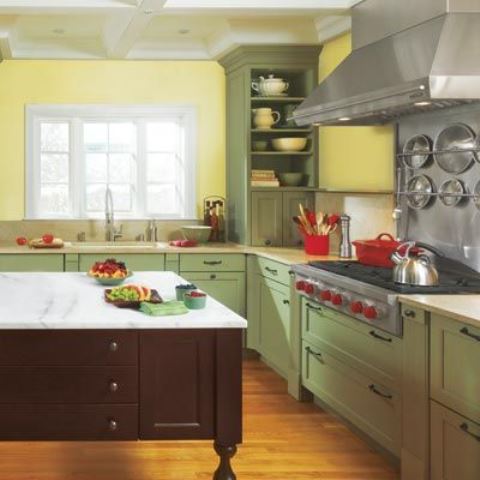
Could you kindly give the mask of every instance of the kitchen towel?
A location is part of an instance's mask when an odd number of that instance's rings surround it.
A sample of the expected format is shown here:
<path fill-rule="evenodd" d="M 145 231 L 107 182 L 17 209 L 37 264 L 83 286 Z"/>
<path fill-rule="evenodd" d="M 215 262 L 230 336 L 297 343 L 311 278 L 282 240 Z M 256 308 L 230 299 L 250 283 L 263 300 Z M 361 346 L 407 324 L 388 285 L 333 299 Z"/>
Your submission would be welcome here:
<path fill-rule="evenodd" d="M 173 300 L 158 304 L 154 304 L 147 302 L 142 302 L 140 306 L 140 311 L 148 315 L 153 316 L 159 316 L 180 315 L 188 313 L 188 309 L 183 302 Z"/>

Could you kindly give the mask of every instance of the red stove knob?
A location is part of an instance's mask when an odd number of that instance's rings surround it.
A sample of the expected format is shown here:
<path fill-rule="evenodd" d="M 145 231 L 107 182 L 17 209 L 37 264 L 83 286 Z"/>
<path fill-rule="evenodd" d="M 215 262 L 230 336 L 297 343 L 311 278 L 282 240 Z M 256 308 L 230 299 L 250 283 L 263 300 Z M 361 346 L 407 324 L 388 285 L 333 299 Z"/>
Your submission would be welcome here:
<path fill-rule="evenodd" d="M 295 287 L 297 291 L 303 291 L 305 290 L 306 282 L 301 280 L 296 282 Z"/>
<path fill-rule="evenodd" d="M 333 305 L 339 306 L 343 304 L 343 298 L 341 294 L 335 294 L 334 296 L 333 294 L 331 301 Z"/>
<path fill-rule="evenodd" d="M 378 316 L 378 312 L 376 308 L 372 306 L 367 306 L 364 310 L 364 316 L 368 319 L 376 319 Z"/>
<path fill-rule="evenodd" d="M 306 294 L 310 295 L 314 293 L 314 285 L 310 283 L 306 283 L 304 290 Z"/>
<path fill-rule="evenodd" d="M 363 311 L 363 304 L 359 301 L 355 301 L 350 304 L 350 309 L 352 313 L 357 314 L 361 314 Z"/>
<path fill-rule="evenodd" d="M 321 300 L 326 301 L 330 301 L 332 297 L 332 294 L 330 290 L 323 290 L 320 294 L 320 296 Z"/>

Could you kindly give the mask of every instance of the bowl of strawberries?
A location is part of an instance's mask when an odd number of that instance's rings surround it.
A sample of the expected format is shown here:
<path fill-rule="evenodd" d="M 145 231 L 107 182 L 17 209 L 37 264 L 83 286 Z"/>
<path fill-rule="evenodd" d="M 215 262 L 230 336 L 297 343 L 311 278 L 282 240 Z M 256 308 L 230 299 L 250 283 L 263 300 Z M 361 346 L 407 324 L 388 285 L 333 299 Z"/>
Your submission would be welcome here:
<path fill-rule="evenodd" d="M 116 286 L 122 284 L 125 280 L 133 275 L 133 273 L 127 269 L 125 263 L 112 258 L 109 258 L 102 262 L 96 262 L 88 271 L 87 275 L 95 280 L 102 285 L 107 286 Z"/>

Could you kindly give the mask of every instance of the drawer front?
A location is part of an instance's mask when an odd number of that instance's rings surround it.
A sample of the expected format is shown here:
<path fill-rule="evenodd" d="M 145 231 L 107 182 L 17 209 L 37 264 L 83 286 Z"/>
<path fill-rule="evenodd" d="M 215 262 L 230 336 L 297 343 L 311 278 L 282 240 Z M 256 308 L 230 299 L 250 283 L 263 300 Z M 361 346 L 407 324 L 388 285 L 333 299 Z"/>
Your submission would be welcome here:
<path fill-rule="evenodd" d="M 153 254 L 148 253 L 144 254 L 107 253 L 104 254 L 81 254 L 79 257 L 79 271 L 83 272 L 87 272 L 94 263 L 98 261 L 105 261 L 105 259 L 114 257 L 118 261 L 124 262 L 126 264 L 127 268 L 133 271 L 165 271 L 165 254 Z"/>
<path fill-rule="evenodd" d="M 64 271 L 64 255 L 60 254 L 2 254 L 0 257 L 0 271 L 7 272 L 60 272 Z"/>
<path fill-rule="evenodd" d="M 431 397 L 446 406 L 475 421 L 480 423 L 480 329 L 471 327 L 461 323 L 436 315 L 432 315 L 431 320 Z"/>
<path fill-rule="evenodd" d="M 302 335 L 304 339 L 317 346 L 328 351 L 344 362 L 362 371 L 367 375 L 372 377 L 394 389 L 400 390 L 401 364 L 401 339 L 388 334 L 371 326 L 352 319 L 340 313 L 306 299 L 302 299 Z"/>
<path fill-rule="evenodd" d="M 431 401 L 431 480 L 478 480 L 480 476 L 480 424 L 472 422 L 433 401 Z"/>
<path fill-rule="evenodd" d="M 244 272 L 246 262 L 245 255 L 241 254 L 180 254 L 180 271 L 201 272 L 209 271 L 218 272 L 222 271 L 229 272 Z"/>
<path fill-rule="evenodd" d="M 138 405 L 11 405 L 5 404 L 0 410 L 0 440 L 83 440 L 134 440 L 138 438 Z"/>
<path fill-rule="evenodd" d="M 77 331 L 30 331 L 0 331 L 0 366 L 51 366 L 128 365 L 138 365 L 138 337 L 136 332 L 132 331 L 81 330 Z"/>
<path fill-rule="evenodd" d="M 302 344 L 303 357 L 302 366 L 302 384 L 333 409 L 350 421 L 389 451 L 396 455 L 400 454 L 400 422 L 401 408 L 399 395 L 393 391 L 358 372 L 334 357 L 305 341 Z"/>
<path fill-rule="evenodd" d="M 6 404 L 55 403 L 59 404 L 74 403 L 84 403 L 88 404 L 103 403 L 138 403 L 138 376 L 137 367 L 110 367 L 0 367 L 0 404 Z"/>
<path fill-rule="evenodd" d="M 290 273 L 291 267 L 287 265 L 264 258 L 258 256 L 258 267 L 259 273 L 265 277 L 276 281 L 285 285 L 290 285 Z"/>

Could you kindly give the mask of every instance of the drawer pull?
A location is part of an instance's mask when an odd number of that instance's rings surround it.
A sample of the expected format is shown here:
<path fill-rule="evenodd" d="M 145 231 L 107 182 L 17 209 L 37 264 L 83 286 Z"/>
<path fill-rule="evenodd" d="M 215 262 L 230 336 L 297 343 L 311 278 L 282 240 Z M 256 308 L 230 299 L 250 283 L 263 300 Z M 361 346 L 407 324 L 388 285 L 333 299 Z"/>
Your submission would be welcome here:
<path fill-rule="evenodd" d="M 220 265 L 224 262 L 222 260 L 218 260 L 216 261 L 203 261 L 204 265 L 213 266 Z"/>
<path fill-rule="evenodd" d="M 283 299 L 283 304 L 286 305 L 290 305 L 290 301 L 286 299 L 284 301 Z"/>
<path fill-rule="evenodd" d="M 117 382 L 113 381 L 112 380 L 109 384 L 109 390 L 112 392 L 117 392 L 119 388 L 119 386 Z"/>
<path fill-rule="evenodd" d="M 469 331 L 467 327 L 463 327 L 459 332 L 475 340 L 480 342 L 480 336 L 472 333 Z"/>
<path fill-rule="evenodd" d="M 411 310 L 405 310 L 404 312 L 404 316 L 407 317 L 411 318 L 415 318 L 416 314 L 415 315 L 415 311 Z"/>
<path fill-rule="evenodd" d="M 267 267 L 265 267 L 265 270 L 273 275 L 278 275 L 278 270 Z"/>
<path fill-rule="evenodd" d="M 115 352 L 118 351 L 119 346 L 117 342 L 115 341 L 111 341 L 109 345 L 109 349 L 111 352 Z"/>
<path fill-rule="evenodd" d="M 295 274 L 296 273 L 292 270 L 289 270 L 288 273 L 290 276 L 294 276 Z"/>
<path fill-rule="evenodd" d="M 475 439 L 479 442 L 480 442 L 480 435 L 477 435 L 470 431 L 469 432 L 469 427 L 467 423 L 463 423 L 460 425 L 460 429 Z"/>
<path fill-rule="evenodd" d="M 378 334 L 373 330 L 369 332 L 370 335 L 375 338 L 381 340 L 385 342 L 392 342 L 392 339 L 390 338 L 388 338 Z"/>
<path fill-rule="evenodd" d="M 311 354 L 319 359 L 323 361 L 323 358 L 322 353 L 316 352 L 310 347 L 307 346 L 306 349 L 307 353 Z"/>
<path fill-rule="evenodd" d="M 391 399 L 394 397 L 390 394 L 385 394 L 378 390 L 374 384 L 370 384 L 368 388 L 374 393 L 377 395 L 387 399 Z"/>
<path fill-rule="evenodd" d="M 109 429 L 111 431 L 116 431 L 118 428 L 118 422 L 116 420 L 112 419 L 110 419 L 108 423 Z"/>
<path fill-rule="evenodd" d="M 323 311 L 322 307 L 313 306 L 312 304 L 308 303 L 306 303 L 306 307 L 313 310 L 320 312 L 322 312 Z"/>
<path fill-rule="evenodd" d="M 264 243 L 266 246 L 270 246 L 272 243 L 272 241 L 268 239 L 264 241 Z"/>
<path fill-rule="evenodd" d="M 211 280 L 215 280 L 217 277 L 217 275 L 215 274 L 211 274 L 210 277 Z"/>

